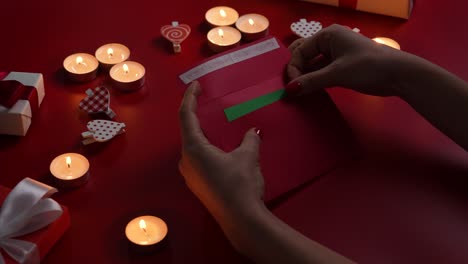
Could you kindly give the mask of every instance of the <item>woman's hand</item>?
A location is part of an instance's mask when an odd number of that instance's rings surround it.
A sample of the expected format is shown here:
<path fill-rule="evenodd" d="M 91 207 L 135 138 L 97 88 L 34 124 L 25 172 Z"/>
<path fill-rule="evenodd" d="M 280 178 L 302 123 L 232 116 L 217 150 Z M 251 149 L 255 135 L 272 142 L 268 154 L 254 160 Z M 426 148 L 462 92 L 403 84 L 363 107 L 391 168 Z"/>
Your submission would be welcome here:
<path fill-rule="evenodd" d="M 293 54 L 286 71 L 291 80 L 286 89 L 289 94 L 307 93 L 328 87 L 341 86 L 353 89 L 366 94 L 385 96 L 398 95 L 395 87 L 394 68 L 399 66 L 397 62 L 407 54 L 375 42 L 345 27 L 338 25 L 333 25 L 322 30 L 312 37 L 295 41 L 289 48 Z"/>
<path fill-rule="evenodd" d="M 191 190 L 209 210 L 218 221 L 222 221 L 229 214 L 228 210 L 240 210 L 253 204 L 263 203 L 262 199 L 264 188 L 263 178 L 259 165 L 260 130 L 252 129 L 246 133 L 243 141 L 238 148 L 230 153 L 225 152 L 210 144 L 202 131 L 196 114 L 197 104 L 197 97 L 200 92 L 200 84 L 195 81 L 190 85 L 185 94 L 180 110 L 180 120 L 183 144 L 182 155 L 179 168 L 188 186 Z"/>
<path fill-rule="evenodd" d="M 180 170 L 188 186 L 207 208 L 217 221 L 229 240 L 236 250 L 256 263 L 312 263 L 323 264 L 328 263 L 347 264 L 352 262 L 334 252 L 307 238 L 291 228 L 271 213 L 262 201 L 264 184 L 258 161 L 260 140 L 259 129 L 252 129 L 247 132 L 241 145 L 235 150 L 230 153 L 226 153 L 210 144 L 203 134 L 196 115 L 197 101 L 197 96 L 200 92 L 199 82 L 193 82 L 186 92 L 180 110 L 180 117 L 183 145 L 182 159 L 179 165 Z"/>
<path fill-rule="evenodd" d="M 338 25 L 333 25 L 321 31 L 312 37 L 294 42 L 290 47 L 292 57 L 287 68 L 287 72 L 291 81 L 286 87 L 286 91 L 290 94 L 298 94 L 311 92 L 328 87 L 341 86 L 353 89 L 359 92 L 372 95 L 387 96 L 397 95 L 408 103 L 429 121 L 466 150 L 468 150 L 468 124 L 465 119 L 468 114 L 468 86 L 466 82 L 448 71 L 417 56 L 376 43 L 369 39 L 346 28 Z"/>

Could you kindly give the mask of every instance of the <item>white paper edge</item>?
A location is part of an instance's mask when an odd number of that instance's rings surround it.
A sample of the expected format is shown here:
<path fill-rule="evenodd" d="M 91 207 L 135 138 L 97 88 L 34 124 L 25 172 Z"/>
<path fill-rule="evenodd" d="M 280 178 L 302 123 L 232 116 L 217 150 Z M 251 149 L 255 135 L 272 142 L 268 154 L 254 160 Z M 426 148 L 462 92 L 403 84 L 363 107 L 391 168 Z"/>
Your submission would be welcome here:
<path fill-rule="evenodd" d="M 213 59 L 205 62 L 187 71 L 178 77 L 185 83 L 183 84 L 188 84 L 193 81 L 212 72 L 234 64 L 257 56 L 274 50 L 280 47 L 276 39 L 271 37 L 270 39 L 263 41 L 251 46 L 235 51 Z"/>

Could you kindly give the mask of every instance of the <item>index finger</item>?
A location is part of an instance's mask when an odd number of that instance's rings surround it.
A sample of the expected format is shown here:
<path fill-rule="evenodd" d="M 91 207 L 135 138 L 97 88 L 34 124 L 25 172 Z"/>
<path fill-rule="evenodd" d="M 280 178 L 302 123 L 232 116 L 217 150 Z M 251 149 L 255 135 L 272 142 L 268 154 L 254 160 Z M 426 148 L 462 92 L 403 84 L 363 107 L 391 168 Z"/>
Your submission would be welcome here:
<path fill-rule="evenodd" d="M 287 72 L 288 76 L 291 80 L 295 79 L 305 73 L 306 67 L 309 61 L 321 55 L 329 55 L 330 51 L 329 50 L 330 46 L 329 43 L 331 36 L 331 31 L 338 27 L 337 25 L 333 25 L 320 31 L 313 36 L 306 39 L 292 51 L 292 55 L 290 61 L 287 66 Z"/>
<path fill-rule="evenodd" d="M 191 144 L 204 143 L 208 142 L 201 129 L 200 124 L 198 118 L 196 114 L 197 104 L 197 97 L 200 93 L 200 85 L 198 81 L 194 81 L 187 89 L 185 93 L 179 110 L 179 114 L 180 120 L 182 137 L 184 144 Z"/>
<path fill-rule="evenodd" d="M 305 66 L 310 59 L 317 57 L 320 53 L 317 46 L 317 35 L 306 39 L 302 41 L 297 41 L 291 45 L 290 49 L 292 54 L 291 58 L 287 66 L 287 71 L 288 77 L 292 80 L 300 76 L 304 71 Z"/>

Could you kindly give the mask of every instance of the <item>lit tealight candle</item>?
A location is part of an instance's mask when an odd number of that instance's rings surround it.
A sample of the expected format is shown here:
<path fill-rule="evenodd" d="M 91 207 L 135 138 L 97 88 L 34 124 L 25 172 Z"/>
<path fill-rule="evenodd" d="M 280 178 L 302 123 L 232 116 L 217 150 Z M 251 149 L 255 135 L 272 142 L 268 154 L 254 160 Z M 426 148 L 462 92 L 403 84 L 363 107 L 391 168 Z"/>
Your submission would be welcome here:
<path fill-rule="evenodd" d="M 125 46 L 121 44 L 117 43 L 110 43 L 100 47 L 96 50 L 95 55 L 97 59 L 100 63 L 102 68 L 107 71 L 114 65 L 125 61 L 129 58 L 130 54 L 130 50 Z"/>
<path fill-rule="evenodd" d="M 51 162 L 50 166 L 50 170 L 52 174 L 55 178 L 58 184 L 62 187 L 75 187 L 83 184 L 87 181 L 89 174 L 89 161 L 83 156 L 79 154 L 75 153 L 66 153 L 57 157 Z"/>
<path fill-rule="evenodd" d="M 99 64 L 96 58 L 90 54 L 84 53 L 77 53 L 69 56 L 64 60 L 63 65 L 70 79 L 77 82 L 87 82 L 92 80 L 96 78 L 97 73 L 97 69 Z"/>
<path fill-rule="evenodd" d="M 244 40 L 248 41 L 252 41 L 268 35 L 269 21 L 265 16 L 257 14 L 247 14 L 242 16 L 237 20 L 236 25 L 237 29 L 242 32 Z"/>
<path fill-rule="evenodd" d="M 166 236 L 168 232 L 168 228 L 165 222 L 161 219 L 157 217 L 151 216 L 140 216 L 130 221 L 127 225 L 125 231 L 126 236 L 128 240 L 137 245 L 142 246 L 149 246 L 154 245 L 162 241 Z"/>
<path fill-rule="evenodd" d="M 115 84 L 115 87 L 121 90 L 126 92 L 133 91 L 140 89 L 143 85 L 145 80 L 145 70 L 144 66 L 139 63 L 131 61 L 126 61 L 115 65 L 111 68 L 109 73 L 111 77 Z"/>
<path fill-rule="evenodd" d="M 225 6 L 217 6 L 219 7 L 214 7 L 210 9 L 206 12 L 205 17 L 206 21 L 212 26 L 216 27 L 217 26 L 230 26 L 234 24 L 237 20 L 239 16 L 238 12 L 232 8 Z"/>
<path fill-rule="evenodd" d="M 238 46 L 241 39 L 241 33 L 236 29 L 232 27 L 216 27 L 209 31 L 207 35 L 208 43 L 210 48 L 215 52 L 220 52 L 225 51 L 231 48 Z"/>
<path fill-rule="evenodd" d="M 392 39 L 384 37 L 378 37 L 373 39 L 374 41 L 380 44 L 383 44 L 396 49 L 400 50 L 401 48 L 399 44 L 399 43 Z"/>

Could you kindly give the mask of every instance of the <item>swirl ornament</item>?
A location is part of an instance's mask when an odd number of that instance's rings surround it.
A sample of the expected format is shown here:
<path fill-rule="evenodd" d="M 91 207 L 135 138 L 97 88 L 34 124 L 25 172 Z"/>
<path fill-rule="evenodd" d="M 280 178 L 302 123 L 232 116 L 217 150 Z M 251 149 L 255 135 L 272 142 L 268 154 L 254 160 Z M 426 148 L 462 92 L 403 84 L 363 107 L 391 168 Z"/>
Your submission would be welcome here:
<path fill-rule="evenodd" d="M 161 33 L 163 37 L 170 41 L 173 45 L 175 54 L 176 53 L 180 53 L 181 52 L 181 48 L 180 44 L 187 38 L 191 31 L 191 27 L 185 24 L 180 24 L 176 21 L 172 21 L 172 25 L 166 25 L 162 27 L 161 28 Z"/>

